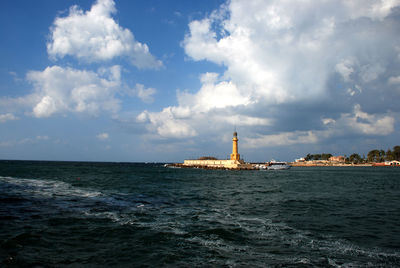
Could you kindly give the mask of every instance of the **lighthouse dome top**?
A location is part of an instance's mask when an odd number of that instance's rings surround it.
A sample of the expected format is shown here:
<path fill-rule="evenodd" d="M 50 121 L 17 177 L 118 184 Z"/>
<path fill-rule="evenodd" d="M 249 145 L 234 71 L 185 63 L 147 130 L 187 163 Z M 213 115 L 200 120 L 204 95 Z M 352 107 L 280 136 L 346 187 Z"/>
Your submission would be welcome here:
<path fill-rule="evenodd" d="M 236 137 L 237 137 L 237 133 L 238 132 L 234 131 L 233 136 Z"/>

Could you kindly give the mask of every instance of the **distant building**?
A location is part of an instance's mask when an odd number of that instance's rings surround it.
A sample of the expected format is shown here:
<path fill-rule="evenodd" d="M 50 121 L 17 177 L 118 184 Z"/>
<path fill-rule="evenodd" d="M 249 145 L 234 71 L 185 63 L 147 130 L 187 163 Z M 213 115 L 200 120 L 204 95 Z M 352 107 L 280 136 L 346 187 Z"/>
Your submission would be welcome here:
<path fill-rule="evenodd" d="M 242 160 L 244 159 L 240 159 L 240 155 L 238 152 L 238 141 L 237 134 L 236 130 L 233 134 L 232 145 L 232 153 L 230 156 L 230 160 L 226 160 L 208 159 L 203 160 L 197 159 L 199 160 L 184 160 L 183 166 L 191 167 L 208 168 L 214 168 L 237 169 L 253 169 L 253 166 L 251 164 L 247 164 Z"/>
<path fill-rule="evenodd" d="M 300 159 L 295 159 L 295 161 L 296 163 L 305 162 L 305 158 L 298 158 Z"/>
<path fill-rule="evenodd" d="M 345 162 L 345 157 L 343 156 L 333 156 L 329 158 L 328 161 L 333 162 L 341 162 L 341 163 Z"/>

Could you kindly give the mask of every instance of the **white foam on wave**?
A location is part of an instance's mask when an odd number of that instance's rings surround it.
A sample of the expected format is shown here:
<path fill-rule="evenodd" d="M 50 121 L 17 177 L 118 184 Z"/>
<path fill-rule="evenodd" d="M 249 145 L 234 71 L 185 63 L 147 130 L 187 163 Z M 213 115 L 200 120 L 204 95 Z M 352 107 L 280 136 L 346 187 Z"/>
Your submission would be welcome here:
<path fill-rule="evenodd" d="M 334 253 L 348 255 L 356 257 L 361 256 L 367 257 L 375 259 L 394 258 L 400 260 L 400 253 L 394 251 L 390 252 L 388 251 L 384 251 L 379 248 L 375 248 L 367 249 L 353 244 L 348 241 L 342 239 L 338 239 L 331 236 L 326 236 L 326 240 L 319 240 L 315 242 L 316 246 L 320 249 L 327 250 Z"/>
<path fill-rule="evenodd" d="M 111 220 L 111 221 L 120 225 L 131 225 L 135 223 L 137 221 L 130 215 L 122 214 L 118 212 L 113 211 L 97 212 L 93 212 L 89 210 L 87 210 L 82 213 L 87 217 L 91 217 Z"/>
<path fill-rule="evenodd" d="M 26 179 L 10 177 L 0 177 L 0 181 L 1 180 L 9 184 L 15 184 L 13 185 L 24 186 L 23 191 L 29 193 L 36 195 L 34 196 L 51 197 L 59 196 L 82 197 L 96 197 L 104 195 L 100 191 L 87 190 L 75 187 L 68 183 L 60 181 L 49 180 L 31 179 Z"/>
<path fill-rule="evenodd" d="M 127 224 L 132 222 L 132 219 L 127 218 L 126 214 L 112 210 L 116 209 L 135 207 L 135 205 L 128 201 L 112 197 L 105 193 L 90 189 L 83 189 L 61 181 L 34 179 L 26 179 L 0 176 L 0 181 L 11 185 L 18 186 L 18 190 L 14 189 L 16 191 L 27 194 L 35 198 L 45 198 L 54 199 L 54 202 L 50 202 L 49 205 L 58 206 L 62 207 L 63 209 L 76 211 L 86 216 L 106 218 L 122 224 Z M 96 207 L 101 207 L 107 211 L 93 212 L 92 209 Z M 72 199 L 81 198 L 82 203 L 68 202 Z M 144 209 L 144 204 L 139 204 L 140 209 Z"/>
<path fill-rule="evenodd" d="M 332 267 L 354 267 L 365 266 L 365 263 L 358 262 L 358 259 L 368 260 L 372 264 L 386 263 L 386 261 L 392 262 L 396 262 L 400 261 L 400 253 L 386 250 L 381 248 L 364 248 L 348 241 L 331 236 L 320 236 L 323 238 L 317 238 L 309 231 L 301 230 L 294 228 L 283 222 L 273 222 L 272 219 L 255 217 L 231 216 L 230 213 L 222 209 L 216 214 L 204 214 L 202 221 L 217 222 L 224 226 L 226 222 L 229 222 L 229 226 L 239 226 L 246 233 L 246 237 L 254 243 L 244 245 L 234 242 L 211 236 L 198 236 L 189 238 L 189 241 L 196 243 L 214 250 L 218 250 L 225 249 L 229 252 L 240 252 L 245 249 L 252 258 L 260 252 L 260 244 L 267 245 L 274 242 L 281 246 L 285 245 L 289 246 L 289 251 L 300 252 L 319 252 L 316 256 L 326 256 L 326 260 Z M 299 264 L 308 264 L 312 265 L 321 262 L 321 258 L 316 260 L 306 254 L 303 256 L 289 256 L 292 254 L 276 254 L 267 251 L 272 249 L 267 247 L 264 252 L 260 257 L 263 259 L 273 259 L 284 263 Z M 345 264 L 342 260 L 348 260 Z M 228 218 L 222 219 L 228 216 Z"/>
<path fill-rule="evenodd" d="M 349 241 L 332 236 L 322 236 L 322 239 L 316 239 L 311 232 L 297 229 L 290 226 L 283 222 L 275 223 L 268 219 L 248 218 L 239 218 L 239 222 L 247 221 L 245 222 L 253 221 L 267 227 L 266 230 L 261 228 L 248 225 L 245 229 L 249 231 L 253 231 L 258 239 L 269 239 L 273 237 L 297 249 L 305 249 L 301 251 L 309 252 L 316 249 L 326 256 L 331 256 L 328 260 L 334 267 L 350 267 L 365 266 L 365 263 L 356 263 L 355 261 L 344 263 L 335 260 L 335 256 L 341 259 L 350 257 L 355 260 L 359 259 L 361 257 L 368 259 L 373 262 L 383 261 L 388 258 L 394 258 L 400 260 L 400 256 L 399 252 L 390 252 L 381 248 L 364 248 L 354 244 Z M 297 258 L 290 259 L 295 263 L 311 262 L 306 256 L 299 259 Z M 333 264 L 341 263 L 337 265 Z"/>

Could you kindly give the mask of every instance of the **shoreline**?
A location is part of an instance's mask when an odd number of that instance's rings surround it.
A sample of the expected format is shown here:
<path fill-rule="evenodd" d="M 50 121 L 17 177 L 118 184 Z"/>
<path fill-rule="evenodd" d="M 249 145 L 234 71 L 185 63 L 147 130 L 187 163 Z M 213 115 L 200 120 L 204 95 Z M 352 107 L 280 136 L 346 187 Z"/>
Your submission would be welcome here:
<path fill-rule="evenodd" d="M 374 166 L 373 163 L 354 164 L 338 163 L 298 163 L 292 162 L 294 163 L 287 163 L 289 164 L 293 167 L 370 167 Z"/>

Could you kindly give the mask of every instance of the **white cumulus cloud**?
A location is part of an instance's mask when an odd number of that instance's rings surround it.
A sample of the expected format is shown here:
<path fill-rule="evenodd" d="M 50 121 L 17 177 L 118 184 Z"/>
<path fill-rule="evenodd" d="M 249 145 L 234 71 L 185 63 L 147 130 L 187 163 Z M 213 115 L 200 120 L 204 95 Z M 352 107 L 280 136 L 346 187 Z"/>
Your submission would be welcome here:
<path fill-rule="evenodd" d="M 96 136 L 97 138 L 98 139 L 103 141 L 109 139 L 109 134 L 107 133 L 101 133 Z"/>
<path fill-rule="evenodd" d="M 147 128 L 150 132 L 154 132 L 160 136 L 164 138 L 178 138 L 191 137 L 197 135 L 197 133 L 186 119 L 177 117 L 175 113 L 179 114 L 179 110 L 174 107 L 168 107 L 159 112 L 153 113 L 146 111 L 143 112 L 137 116 L 137 121 L 146 124 Z"/>
<path fill-rule="evenodd" d="M 392 76 L 394 77 L 390 77 L 388 81 L 390 85 L 391 84 L 396 84 L 394 85 L 400 84 L 400 76 Z"/>
<path fill-rule="evenodd" d="M 379 115 L 369 114 L 361 110 L 361 106 L 357 103 L 354 107 L 354 110 L 352 114 L 342 114 L 341 118 L 339 119 L 338 124 L 343 123 L 347 126 L 360 134 L 385 136 L 393 133 L 395 120 L 393 116 L 389 115 Z"/>
<path fill-rule="evenodd" d="M 317 134 L 312 131 L 296 131 L 294 132 L 284 132 L 277 134 L 263 135 L 259 135 L 254 138 L 245 138 L 243 147 L 248 148 L 260 148 L 264 147 L 283 146 L 289 146 L 295 144 L 310 144 L 317 143 L 319 140 Z"/>
<path fill-rule="evenodd" d="M 377 79 L 387 68 L 381 58 L 387 59 L 388 51 L 395 53 L 394 45 L 398 43 L 398 38 L 391 36 L 390 30 L 381 22 L 400 1 L 335 1 L 331 0 L 322 2 L 306 1 L 252 1 L 232 0 L 204 19 L 192 21 L 189 25 L 189 32 L 185 37 L 183 44 L 186 53 L 194 60 L 207 60 L 226 67 L 225 78 L 237 86 L 238 91 L 242 94 L 246 92 L 250 98 L 274 103 L 288 102 L 301 99 L 317 98 L 325 93 L 327 80 L 335 69 L 347 82 L 355 71 L 365 84 Z M 385 47 L 386 51 L 376 51 L 376 45 Z M 380 38 L 390 42 L 386 45 L 379 42 Z M 370 24 L 365 24 L 364 18 L 369 19 Z M 362 43 L 363 50 L 358 49 Z"/>
<path fill-rule="evenodd" d="M 8 121 L 11 121 L 16 120 L 19 118 L 15 116 L 15 115 L 11 113 L 7 113 L 5 114 L 0 114 L 0 123 L 4 123 Z"/>
<path fill-rule="evenodd" d="M 195 94 L 191 94 L 184 92 L 178 92 L 178 100 L 180 105 L 183 106 L 191 107 L 192 110 L 199 112 L 207 112 L 213 109 L 221 108 L 225 108 L 231 106 L 246 105 L 251 102 L 249 98 L 246 94 L 242 94 L 232 82 L 223 81 L 219 81 L 217 73 L 206 73 L 201 76 L 202 88 Z"/>
<path fill-rule="evenodd" d="M 102 111 L 106 111 L 114 113 L 118 111 L 120 106 L 120 100 L 114 97 L 121 84 L 120 77 L 120 67 L 116 66 L 106 69 L 102 69 L 97 72 L 82 70 L 78 70 L 71 68 L 65 68 L 58 66 L 51 66 L 42 71 L 32 71 L 27 74 L 27 78 L 34 86 L 35 91 L 32 95 L 28 95 L 26 98 L 37 100 L 33 108 L 33 115 L 36 117 L 48 117 L 56 113 L 70 112 L 85 113 L 96 115 Z"/>
<path fill-rule="evenodd" d="M 37 137 L 29 138 L 24 138 L 17 140 L 1 141 L 0 142 L 0 147 L 12 147 L 21 145 L 32 144 L 36 144 L 41 142 L 45 142 L 49 140 L 50 138 L 47 136 L 35 136 Z"/>
<path fill-rule="evenodd" d="M 89 62 L 107 61 L 117 57 L 125 57 L 129 58 L 132 64 L 139 68 L 158 68 L 162 66 L 162 62 L 158 60 L 151 54 L 147 45 L 136 40 L 131 31 L 120 26 L 111 16 L 116 13 L 115 4 L 113 0 L 97 0 L 89 11 L 84 11 L 75 5 L 70 8 L 68 16 L 64 17 L 57 17 L 51 29 L 50 39 L 47 45 L 48 54 L 53 58 L 62 58 L 67 55 Z"/>
<path fill-rule="evenodd" d="M 342 113 L 338 119 L 336 120 L 329 118 L 322 119 L 322 123 L 327 127 L 321 130 L 296 131 L 288 132 L 279 132 L 275 134 L 257 134 L 252 137 L 244 137 L 244 148 L 256 148 L 280 146 L 288 146 L 296 144 L 317 144 L 321 142 L 324 142 L 331 138 L 353 133 L 362 137 L 373 135 L 374 136 L 385 136 L 393 133 L 395 121 L 393 116 L 389 114 L 376 115 L 363 112 L 360 105 L 356 104 L 351 113 Z"/>
<path fill-rule="evenodd" d="M 146 88 L 143 84 L 137 83 L 134 88 L 129 88 L 124 91 L 130 96 L 134 96 L 137 97 L 146 103 L 152 103 L 154 100 L 154 94 L 156 94 L 157 90 L 154 88 Z"/>
<path fill-rule="evenodd" d="M 239 106 L 245 107 L 252 102 L 246 95 L 241 94 L 233 83 L 225 81 L 221 81 L 216 73 L 205 73 L 200 78 L 203 86 L 197 93 L 193 94 L 183 91 L 177 91 L 178 106 L 170 106 L 165 108 L 160 112 L 151 112 L 145 111 L 137 116 L 137 121 L 146 124 L 148 130 L 154 132 L 162 137 L 173 137 L 177 138 L 192 137 L 203 131 L 213 125 L 217 128 L 223 125 L 270 125 L 270 120 L 263 118 L 237 114 L 234 110 L 227 112 L 226 109 Z"/>
<path fill-rule="evenodd" d="M 347 59 L 346 60 L 342 60 L 342 61 L 336 64 L 335 68 L 337 72 L 341 74 L 345 81 L 349 81 L 350 80 L 350 76 L 354 71 L 353 67 L 352 66 L 353 64 L 351 60 Z"/>

